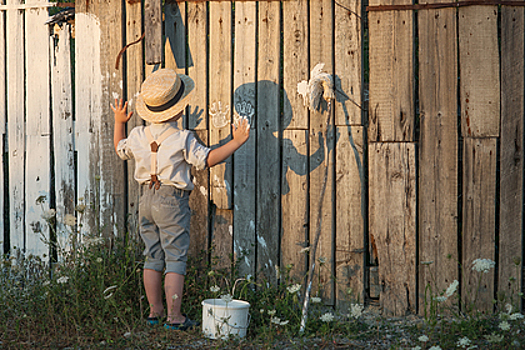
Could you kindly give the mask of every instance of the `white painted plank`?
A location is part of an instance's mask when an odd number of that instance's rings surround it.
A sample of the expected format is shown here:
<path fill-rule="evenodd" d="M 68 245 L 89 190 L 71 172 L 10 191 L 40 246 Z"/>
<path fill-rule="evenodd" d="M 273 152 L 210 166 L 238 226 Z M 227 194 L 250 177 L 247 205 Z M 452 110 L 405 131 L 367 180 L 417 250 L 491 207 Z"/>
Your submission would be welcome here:
<path fill-rule="evenodd" d="M 99 160 L 97 139 L 102 109 L 101 105 L 102 97 L 102 78 L 100 56 L 100 48 L 101 32 L 100 23 L 97 17 L 90 13 L 86 13 L 81 3 L 76 5 L 75 26 L 75 86 L 75 111 L 76 117 L 75 134 L 75 141 L 78 162 L 77 169 L 77 198 L 83 198 L 90 208 L 94 208 L 96 213 L 99 207 L 96 198 L 95 190 L 98 190 L 100 181 L 95 180 L 94 170 L 98 170 L 100 166 Z M 95 228 L 98 224 L 98 215 L 91 213 L 86 218 L 84 225 Z"/>
<path fill-rule="evenodd" d="M 235 64 L 234 79 L 234 117 L 247 117 L 252 126 L 249 140 L 233 155 L 234 172 L 234 206 L 233 225 L 234 253 L 235 259 L 244 256 L 239 265 L 240 276 L 247 275 L 254 276 L 256 271 L 255 252 L 256 188 L 254 179 L 256 175 L 256 138 L 255 123 L 252 119 L 255 112 L 255 90 L 256 46 L 256 2 L 238 2 L 235 7 L 235 27 L 234 60 Z"/>
<path fill-rule="evenodd" d="M 6 15 L 7 57 L 7 111 L 8 127 L 7 134 L 8 138 L 9 166 L 9 219 L 10 249 L 17 248 L 25 249 L 24 224 L 24 177 L 25 129 L 24 120 L 25 116 L 24 95 L 24 68 L 23 13 L 17 10 L 7 10 Z M 8 0 L 7 5 L 20 5 L 20 0 Z"/>
<path fill-rule="evenodd" d="M 48 8 L 34 8 L 25 12 L 25 17 L 26 72 L 26 106 L 27 110 L 26 125 L 26 146 L 25 201 L 26 239 L 26 252 L 35 255 L 43 256 L 49 254 L 49 246 L 41 238 L 47 241 L 50 235 L 49 227 L 42 218 L 42 208 L 48 211 L 50 203 L 50 183 L 51 179 L 50 148 L 50 77 L 48 27 L 44 24 L 48 17 Z M 25 4 L 46 4 L 47 0 L 27 0 Z M 42 207 L 35 202 L 41 196 L 45 197 Z"/>
<path fill-rule="evenodd" d="M 74 136 L 72 109 L 71 68 L 70 35 L 70 25 L 65 25 L 59 30 L 57 43 L 52 36 L 51 41 L 55 45 L 52 55 L 52 72 L 53 132 L 55 200 L 57 217 L 63 217 L 68 213 L 73 214 L 75 207 L 75 185 Z M 68 241 L 67 229 L 62 220 L 57 221 L 56 231 L 57 233 L 57 244 L 64 249 L 68 249 L 67 241 Z"/>
<path fill-rule="evenodd" d="M 4 141 L 6 117 L 5 113 L 6 99 L 5 100 L 6 92 L 6 88 L 5 79 L 1 79 L 0 82 L 0 155 L 0 185 L 4 187 L 4 171 L 5 167 L 4 160 Z M 0 220 L 0 254 L 4 254 L 4 246 L 5 246 L 3 233 L 5 232 L 4 224 L 4 220 Z M 6 37 L 4 35 L 0 35 L 0 57 L 5 57 L 5 41 Z M 0 33 L 5 33 L 5 18 L 3 14 L 0 17 Z M 0 76 L 5 78 L 5 60 L 0 60 Z M 4 191 L 2 191 L 2 195 L 0 195 L 0 213 L 4 213 Z M 3 5 L 5 1 L 0 0 L 0 4 Z"/>

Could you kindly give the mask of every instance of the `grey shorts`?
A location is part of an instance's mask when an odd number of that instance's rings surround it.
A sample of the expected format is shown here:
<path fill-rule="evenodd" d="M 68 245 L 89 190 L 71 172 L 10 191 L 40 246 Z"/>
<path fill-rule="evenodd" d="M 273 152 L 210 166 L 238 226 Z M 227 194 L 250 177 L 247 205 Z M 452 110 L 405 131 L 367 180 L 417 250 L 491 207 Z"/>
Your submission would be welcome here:
<path fill-rule="evenodd" d="M 189 205 L 189 199 L 190 191 L 181 190 L 169 185 L 162 185 L 159 190 L 149 189 L 147 185 L 142 185 L 139 209 L 139 230 L 141 237 L 145 244 L 145 261 L 144 268 L 166 273 L 174 272 L 182 275 L 186 275 L 187 252 L 189 248 L 190 238 L 189 234 L 191 213 Z"/>

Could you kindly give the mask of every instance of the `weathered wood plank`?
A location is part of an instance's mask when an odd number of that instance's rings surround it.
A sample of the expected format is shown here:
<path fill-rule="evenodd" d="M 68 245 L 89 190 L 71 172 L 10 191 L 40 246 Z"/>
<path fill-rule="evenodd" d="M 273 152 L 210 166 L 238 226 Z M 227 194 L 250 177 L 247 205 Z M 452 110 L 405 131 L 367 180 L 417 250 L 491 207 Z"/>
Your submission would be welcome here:
<path fill-rule="evenodd" d="M 203 251 L 205 251 L 204 256 L 207 256 L 207 253 L 210 247 L 209 230 L 208 224 L 209 220 L 208 204 L 209 200 L 209 169 L 198 171 L 194 168 L 192 168 L 192 174 L 194 178 L 193 182 L 195 187 L 190 196 L 190 206 L 192 214 L 191 219 L 191 237 L 189 255 L 197 259 L 203 256 Z M 195 135 L 200 142 L 205 145 L 208 145 L 208 134 L 207 130 L 195 130 Z M 207 262 L 205 258 L 203 262 Z"/>
<path fill-rule="evenodd" d="M 209 63 L 209 83 L 210 89 L 209 93 L 210 111 L 210 145 L 215 147 L 226 143 L 230 138 L 231 113 L 233 108 L 231 106 L 232 97 L 231 84 L 232 67 L 231 46 L 231 1 L 210 2 L 210 26 L 210 51 L 214 54 Z M 212 168 L 210 172 L 211 201 L 220 209 L 231 209 L 231 202 L 232 166 L 230 157 L 224 162 Z"/>
<path fill-rule="evenodd" d="M 524 29 L 525 23 L 524 12 L 523 8 L 503 6 L 501 10 L 501 109 L 500 183 L 499 260 L 498 291 L 505 293 L 508 298 L 513 297 L 513 306 L 519 308 L 521 303 L 517 293 L 522 290 L 522 275 L 520 270 L 523 265 L 522 249 L 523 243 L 522 233 L 523 181 L 523 156 L 524 76 Z M 521 266 L 516 265 L 517 258 L 521 259 Z"/>
<path fill-rule="evenodd" d="M 369 217 L 370 233 L 376 241 L 379 266 L 379 282 L 382 287 L 380 298 L 380 304 L 384 314 L 389 315 L 403 315 L 415 311 L 416 277 L 415 253 L 416 223 L 416 156 L 415 143 L 370 143 L 369 148 Z"/>
<path fill-rule="evenodd" d="M 308 52 L 309 52 L 308 35 L 308 0 L 283 1 L 283 84 L 284 90 L 283 123 L 283 128 L 296 129 L 308 129 L 308 111 L 304 106 L 303 98 L 297 93 L 297 84 L 302 81 L 309 79 Z"/>
<path fill-rule="evenodd" d="M 40 239 L 49 240 L 50 236 L 49 227 L 42 218 L 42 208 L 47 211 L 50 206 L 51 173 L 50 148 L 50 89 L 49 36 L 44 23 L 48 18 L 48 12 L 46 8 L 35 8 L 25 12 L 25 32 L 31 35 L 25 35 L 26 55 L 26 71 L 31 73 L 26 75 L 26 106 L 27 110 L 26 131 L 25 213 L 26 229 L 26 253 L 42 256 L 49 256 L 49 246 Z M 45 5 L 47 0 L 26 0 L 27 5 Z M 36 203 L 36 199 L 42 196 L 45 197 L 45 201 L 40 205 Z"/>
<path fill-rule="evenodd" d="M 255 254 L 256 190 L 256 184 L 254 180 L 256 175 L 256 124 L 253 118 L 255 110 L 255 101 L 256 41 L 256 27 L 257 23 L 255 2 L 236 2 L 235 7 L 235 31 L 234 58 L 235 66 L 233 80 L 234 93 L 233 102 L 234 121 L 241 117 L 247 117 L 252 126 L 249 139 L 233 156 L 233 177 L 234 189 L 233 236 L 234 260 L 241 258 L 238 269 L 241 276 L 248 275 L 255 276 L 256 268 Z"/>
<path fill-rule="evenodd" d="M 326 120 L 329 112 L 330 122 L 333 126 L 333 110 L 327 112 L 326 105 L 322 105 L 320 111 L 310 111 L 310 156 L 317 159 L 310 164 L 310 240 L 313 244 L 315 235 L 318 229 L 318 217 L 321 216 L 320 225 L 321 236 L 318 243 L 316 259 L 323 258 L 325 262 L 317 264 L 319 276 L 319 291 L 325 303 L 333 306 L 335 302 L 334 275 L 334 257 L 333 253 L 334 233 L 334 217 L 332 207 L 334 200 L 333 182 L 334 168 L 333 156 L 334 140 L 320 137 L 326 133 Z M 333 33 L 332 29 L 333 21 L 333 3 L 329 0 L 323 0 L 310 3 L 310 70 L 319 63 L 323 63 L 325 72 L 333 74 L 332 62 L 334 51 L 332 44 Z M 329 168 L 325 192 L 322 202 L 319 201 L 324 181 L 327 163 Z M 319 166 L 315 168 L 316 163 L 325 161 Z M 324 150 L 321 154 L 319 150 Z M 330 156 L 330 160 L 325 158 Z"/>
<path fill-rule="evenodd" d="M 302 282 L 307 271 L 307 256 L 308 252 L 301 252 L 302 249 L 307 247 L 308 241 L 308 198 L 307 159 L 308 155 L 307 142 L 307 130 L 284 130 L 282 144 L 282 168 L 281 172 L 282 176 L 281 213 L 282 228 L 281 235 L 281 266 L 293 265 L 290 275 L 298 282 Z"/>
<path fill-rule="evenodd" d="M 414 128 L 415 118 L 413 92 L 414 88 L 413 61 L 413 11 L 369 12 L 369 42 L 370 48 L 369 53 L 370 75 L 369 125 L 368 136 L 370 141 L 412 141 L 414 137 Z M 394 4 L 393 0 L 372 0 L 369 5 L 383 5 Z M 413 3 L 408 0 L 394 2 L 398 5 Z"/>
<path fill-rule="evenodd" d="M 279 83 L 280 69 L 280 5 L 276 2 L 260 2 L 259 7 L 259 41 L 257 75 L 257 118 L 256 122 L 257 130 L 257 243 L 257 266 L 258 278 L 262 278 L 277 283 L 274 267 L 279 266 L 280 198 L 280 185 L 281 179 L 280 166 L 280 87 Z"/>
<path fill-rule="evenodd" d="M 188 12 L 188 45 L 189 49 L 188 58 L 188 75 L 195 81 L 195 91 L 190 106 L 190 112 L 188 120 L 188 128 L 195 130 L 207 130 L 207 118 L 208 114 L 207 101 L 207 61 L 208 57 L 207 52 L 207 40 L 202 39 L 207 37 L 207 4 L 204 2 L 191 2 L 187 4 Z"/>
<path fill-rule="evenodd" d="M 0 80 L 0 139 L 2 143 L 0 147 L 1 158 L 0 159 L 0 182 L 1 186 L 5 186 L 4 178 L 5 177 L 4 173 L 8 160 L 4 156 L 4 151 L 9 151 L 4 149 L 4 140 L 6 131 L 5 127 L 6 123 L 6 88 L 5 79 Z M 4 248 L 8 243 L 4 240 L 8 237 L 4 237 L 5 229 L 5 225 L 4 220 L 0 220 L 0 238 L 0 253 L 5 253 Z M 6 41 L 6 35 L 0 35 L 0 57 L 6 57 L 6 51 L 5 47 Z M 5 15 L 0 15 L 0 33 L 6 33 L 5 28 Z M 5 77 L 6 75 L 5 59 L 0 62 L 0 76 Z M 4 193 L 0 196 L 0 214 L 5 212 Z M 0 4 L 4 5 L 6 1 L 0 0 Z"/>
<path fill-rule="evenodd" d="M 123 41 L 122 2 L 118 0 L 101 1 L 98 13 L 100 19 L 102 34 L 100 43 L 101 51 L 101 64 L 102 82 L 101 111 L 99 126 L 99 146 L 98 150 L 100 159 L 100 212 L 101 226 L 105 235 L 122 233 L 125 227 L 124 219 L 126 206 L 125 189 L 124 164 L 115 153 L 113 142 L 113 132 L 114 120 L 110 104 L 116 97 L 123 97 L 123 71 L 115 69 L 113 61 L 124 45 Z"/>
<path fill-rule="evenodd" d="M 24 79 L 25 75 L 24 66 L 24 38 L 23 12 L 15 9 L 6 10 L 6 67 L 7 89 L 7 125 L 9 173 L 9 220 L 10 248 L 25 249 L 25 217 L 24 213 L 25 163 L 25 107 L 24 98 L 25 92 Z M 7 0 L 7 5 L 15 6 L 21 4 L 20 0 Z"/>
<path fill-rule="evenodd" d="M 140 91 L 141 84 L 144 79 L 143 43 L 139 43 L 129 47 L 126 51 L 126 77 L 127 91 L 126 89 L 129 110 L 134 112 L 126 127 L 128 132 L 137 126 L 144 125 L 143 121 L 135 110 L 135 101 Z M 134 178 L 135 166 L 135 161 L 132 159 L 125 162 L 128 177 L 127 208 L 128 217 L 127 222 L 128 231 L 138 235 L 138 219 L 139 201 L 140 193 L 138 184 Z M 138 40 L 142 34 L 142 13 L 141 2 L 132 2 L 126 1 L 126 37 L 128 43 Z"/>
<path fill-rule="evenodd" d="M 90 211 L 86 213 L 84 226 L 91 227 L 96 234 L 100 226 L 98 214 L 99 206 L 98 197 L 100 177 L 95 171 L 100 168 L 99 150 L 98 139 L 99 141 L 100 117 L 102 113 L 102 82 L 100 42 L 102 37 L 100 20 L 95 13 L 98 3 L 91 1 L 88 6 L 85 2 L 76 3 L 75 12 L 75 114 L 75 143 L 78 161 L 77 168 L 77 198 L 83 198 Z"/>
<path fill-rule="evenodd" d="M 444 290 L 455 280 L 459 280 L 458 259 L 457 215 L 458 179 L 457 75 L 456 9 L 437 10 L 422 11 L 419 15 L 419 65 L 420 127 L 419 186 L 422 190 L 419 196 L 419 261 L 428 262 L 433 261 L 431 265 L 421 265 L 419 269 L 419 312 L 423 313 L 426 305 L 430 305 L 430 295 L 425 296 L 426 287 L 430 286 L 435 296 Z"/>
<path fill-rule="evenodd" d="M 160 64 L 162 60 L 162 27 L 163 23 L 162 12 L 162 4 L 161 0 L 144 0 L 144 13 L 145 47 L 145 62 L 149 65 Z"/>
<path fill-rule="evenodd" d="M 458 20 L 459 48 L 459 60 L 461 76 L 460 83 L 461 129 L 463 137 L 498 137 L 500 129 L 500 96 L 498 30 L 498 11 L 497 6 L 471 6 L 460 8 Z"/>
<path fill-rule="evenodd" d="M 52 83 L 53 139 L 54 161 L 54 178 L 56 213 L 57 217 L 61 218 L 68 214 L 74 213 L 75 207 L 75 167 L 72 93 L 70 38 L 71 25 L 67 24 L 61 27 L 56 37 L 49 38 L 55 47 L 52 53 L 52 67 L 51 71 Z M 68 232 L 62 220 L 56 222 L 57 243 L 63 250 L 68 248 Z"/>
<path fill-rule="evenodd" d="M 232 3 L 229 1 L 209 2 L 209 47 L 210 53 L 209 70 L 209 101 L 210 105 L 209 110 L 210 119 L 209 126 L 209 141 L 212 148 L 218 147 L 230 140 L 230 129 L 232 108 L 232 57 L 231 53 L 232 43 Z M 232 157 L 229 157 L 226 161 L 210 169 L 210 202 L 212 214 L 211 220 L 213 256 L 217 256 L 221 259 L 219 265 L 223 267 L 230 267 L 230 255 L 233 251 L 233 223 L 232 198 Z"/>
<path fill-rule="evenodd" d="M 492 312 L 493 306 L 495 278 L 494 268 L 486 273 L 477 272 L 472 270 L 474 259 L 489 259 L 495 262 L 495 220 L 496 164 L 497 142 L 496 138 L 478 139 L 466 138 L 464 142 L 463 163 L 463 187 L 462 266 L 462 297 L 466 308 L 487 312 Z"/>
<path fill-rule="evenodd" d="M 335 125 L 362 125 L 362 112 L 360 107 L 362 104 L 362 42 L 361 38 L 362 34 L 361 21 L 360 17 L 362 4 L 360 0 L 342 0 L 334 7 L 335 13 L 335 64 L 334 68 L 335 76 L 336 100 L 334 107 L 335 117 Z"/>
<path fill-rule="evenodd" d="M 348 310 L 350 303 L 358 301 L 364 305 L 365 251 L 365 217 L 367 213 L 365 195 L 366 191 L 364 161 L 364 126 L 341 126 L 336 128 L 339 138 L 336 144 L 335 174 L 336 194 L 335 200 L 336 226 L 336 254 L 335 258 L 336 296 L 337 305 L 340 310 Z"/>

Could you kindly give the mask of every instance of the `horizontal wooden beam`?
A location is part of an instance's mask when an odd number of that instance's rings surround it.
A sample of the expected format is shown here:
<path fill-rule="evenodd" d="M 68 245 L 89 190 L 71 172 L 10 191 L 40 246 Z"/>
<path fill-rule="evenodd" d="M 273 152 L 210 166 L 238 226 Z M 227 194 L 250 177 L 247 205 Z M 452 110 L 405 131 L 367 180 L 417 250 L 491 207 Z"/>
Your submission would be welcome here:
<path fill-rule="evenodd" d="M 514 6 L 525 6 L 525 1 L 505 0 L 470 0 L 468 1 L 455 2 L 445 3 L 436 3 L 396 5 L 386 5 L 366 6 L 366 12 L 388 11 L 399 10 L 426 10 L 431 9 L 454 8 L 469 6 L 484 5 L 493 6 L 497 5 Z"/>

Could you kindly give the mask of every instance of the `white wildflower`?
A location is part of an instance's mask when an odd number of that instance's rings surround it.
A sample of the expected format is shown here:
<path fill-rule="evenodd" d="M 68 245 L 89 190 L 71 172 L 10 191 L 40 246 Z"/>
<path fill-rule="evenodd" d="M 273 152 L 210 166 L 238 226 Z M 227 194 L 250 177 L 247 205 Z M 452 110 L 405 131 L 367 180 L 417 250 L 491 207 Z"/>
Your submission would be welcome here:
<path fill-rule="evenodd" d="M 131 332 L 126 332 L 126 334 L 125 332 L 123 336 L 126 338 L 130 337 L 131 336 Z"/>
<path fill-rule="evenodd" d="M 264 309 L 260 309 L 260 313 L 262 314 L 266 311 Z"/>
<path fill-rule="evenodd" d="M 289 323 L 289 321 L 288 320 L 284 321 L 277 317 L 272 317 L 271 320 L 271 322 L 277 325 L 285 325 Z"/>
<path fill-rule="evenodd" d="M 473 261 L 472 271 L 473 270 L 478 272 L 487 273 L 491 268 L 495 267 L 495 262 L 489 259 L 477 259 Z"/>
<path fill-rule="evenodd" d="M 216 285 L 212 286 L 211 285 L 210 290 L 211 292 L 216 293 L 220 291 L 220 287 Z"/>
<path fill-rule="evenodd" d="M 172 297 L 173 302 L 174 301 L 178 299 L 180 297 L 176 294 L 175 293 Z"/>
<path fill-rule="evenodd" d="M 507 321 L 503 321 L 499 324 L 499 328 L 504 331 L 508 331 L 510 329 L 510 325 Z"/>
<path fill-rule="evenodd" d="M 504 337 L 503 335 L 498 335 L 495 333 L 490 334 L 492 335 L 485 335 L 485 337 L 489 343 L 499 343 L 503 341 Z"/>
<path fill-rule="evenodd" d="M 451 297 L 455 292 L 456 291 L 458 286 L 459 286 L 459 282 L 456 280 L 454 280 L 449 286 L 446 291 L 445 294 L 447 297 Z"/>
<path fill-rule="evenodd" d="M 433 346 L 428 349 L 430 350 L 442 350 L 442 349 L 441 347 L 436 345 L 437 346 Z"/>
<path fill-rule="evenodd" d="M 513 309 L 512 305 L 508 303 L 505 306 L 506 309 L 508 314 L 511 314 Z"/>
<path fill-rule="evenodd" d="M 415 346 L 410 349 L 412 350 L 419 350 L 423 349 L 419 346 Z"/>
<path fill-rule="evenodd" d="M 273 316 L 276 314 L 276 310 L 275 309 L 273 310 L 268 310 L 268 315 Z"/>
<path fill-rule="evenodd" d="M 520 313 L 514 313 L 509 316 L 509 320 L 514 320 L 523 319 L 524 317 L 524 315 Z"/>
<path fill-rule="evenodd" d="M 100 257 L 98 257 L 96 260 L 97 263 L 100 263 L 104 260 Z"/>
<path fill-rule="evenodd" d="M 299 292 L 301 288 L 301 284 L 294 284 L 294 285 L 287 287 L 288 292 L 291 294 L 293 294 Z"/>
<path fill-rule="evenodd" d="M 312 297 L 311 299 L 311 303 L 321 303 L 322 299 L 319 297 Z"/>
<path fill-rule="evenodd" d="M 358 304 L 351 304 L 350 310 L 351 312 L 351 316 L 356 319 L 360 317 L 364 308 L 362 305 Z"/>
<path fill-rule="evenodd" d="M 467 337 L 462 337 L 464 338 L 460 338 L 457 342 L 457 347 L 462 347 L 464 348 L 470 345 L 471 344 L 471 340 Z"/>
<path fill-rule="evenodd" d="M 302 249 L 301 249 L 300 253 L 302 254 L 304 253 L 308 253 L 310 251 L 311 247 L 306 247 Z"/>
<path fill-rule="evenodd" d="M 225 294 L 227 295 L 221 295 L 220 297 L 224 302 L 228 303 L 232 301 L 233 299 L 233 297 L 229 294 Z"/>
<path fill-rule="evenodd" d="M 429 337 L 425 335 L 422 335 L 417 339 L 422 342 L 426 342 L 429 341 Z"/>
<path fill-rule="evenodd" d="M 69 279 L 69 277 L 65 276 L 63 276 L 57 279 L 57 283 L 62 284 L 67 283 Z"/>
<path fill-rule="evenodd" d="M 64 224 L 68 226 L 75 226 L 76 222 L 76 217 L 70 214 L 66 214 L 65 218 L 64 219 Z"/>
<path fill-rule="evenodd" d="M 56 210 L 54 209 L 50 209 L 43 212 L 45 213 L 42 214 L 42 218 L 47 221 L 48 221 L 54 218 L 56 214 Z"/>
<path fill-rule="evenodd" d="M 447 299 L 447 297 L 445 296 L 437 296 L 433 298 L 435 299 L 433 300 L 437 300 L 436 301 L 441 303 L 442 302 L 446 301 Z"/>
<path fill-rule="evenodd" d="M 328 323 L 334 320 L 334 318 L 333 314 L 332 314 L 328 312 L 324 314 L 320 317 L 321 322 L 322 321 Z"/>
<path fill-rule="evenodd" d="M 48 280 L 47 280 L 43 282 L 42 285 L 42 286 L 46 286 L 50 285 L 50 281 Z"/>

